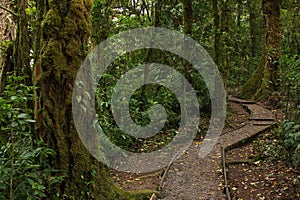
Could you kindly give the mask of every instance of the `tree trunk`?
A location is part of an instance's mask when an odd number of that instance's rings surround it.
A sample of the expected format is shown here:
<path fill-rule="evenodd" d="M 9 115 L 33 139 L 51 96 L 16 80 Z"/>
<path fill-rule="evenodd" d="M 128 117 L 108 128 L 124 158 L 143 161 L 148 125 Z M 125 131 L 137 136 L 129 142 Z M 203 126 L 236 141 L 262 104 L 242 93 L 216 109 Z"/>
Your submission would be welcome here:
<path fill-rule="evenodd" d="M 263 37 L 261 36 L 263 35 L 262 24 L 263 23 L 261 19 L 260 14 L 258 7 L 258 2 L 257 0 L 253 0 L 251 1 L 247 1 L 247 7 L 249 15 L 250 37 L 251 38 L 250 43 L 250 48 L 251 56 L 252 58 L 258 56 L 259 54 L 262 50 Z"/>
<path fill-rule="evenodd" d="M 251 97 L 254 99 L 263 99 L 269 96 L 276 88 L 276 83 L 277 79 L 276 77 L 278 62 L 280 58 L 281 52 L 281 35 L 280 12 L 280 8 L 281 0 L 262 0 L 262 6 L 264 21 L 264 48 L 259 67 L 257 69 L 252 76 L 242 88 L 241 94 L 246 97 Z"/>
<path fill-rule="evenodd" d="M 13 63 L 11 59 L 11 58 L 13 54 L 13 47 L 12 43 L 8 43 L 6 47 L 0 47 L 2 48 L 0 56 L 0 97 L 6 86 L 6 80 L 8 72 L 12 71 L 14 66 L 13 67 Z"/>
<path fill-rule="evenodd" d="M 40 30 L 36 36 L 35 52 L 38 52 L 35 63 L 34 82 L 37 88 L 35 92 L 36 96 L 35 103 L 36 132 L 39 137 L 43 137 L 51 147 L 55 149 L 57 153 L 52 163 L 54 167 L 61 170 L 67 174 L 63 182 L 57 186 L 55 191 L 51 191 L 52 199 L 97 199 L 104 200 L 127 199 L 134 199 L 135 194 L 123 191 L 113 184 L 106 171 L 104 165 L 95 160 L 85 148 L 77 134 L 72 115 L 72 92 L 76 74 L 87 52 L 87 43 L 91 33 L 91 29 L 90 25 L 91 17 L 90 12 L 93 4 L 93 0 L 79 0 L 75 1 L 71 0 L 55 1 L 51 0 L 37 0 L 38 17 L 40 25 L 37 30 Z"/>
<path fill-rule="evenodd" d="M 0 2 L 1 9 L 0 7 L 0 39 L 1 43 L 0 50 L 0 96 L 3 91 L 6 85 L 6 81 L 7 73 L 14 70 L 14 67 L 12 59 L 13 57 L 13 44 L 12 42 L 15 38 L 15 25 L 13 20 L 13 16 L 12 14 L 13 12 L 10 7 L 11 3 L 11 2 L 7 0 L 4 0 Z"/>
<path fill-rule="evenodd" d="M 28 27 L 27 16 L 26 12 L 27 4 L 25 0 L 17 0 L 17 5 L 16 5 L 18 17 L 15 18 L 15 19 L 17 26 L 16 38 L 14 46 L 14 64 L 17 75 L 22 76 L 28 76 L 25 80 L 25 84 L 30 85 L 32 82 L 32 74 L 30 64 L 30 45 Z"/>
<path fill-rule="evenodd" d="M 110 19 L 112 15 L 112 0 L 99 1 L 99 0 L 95 3 L 95 4 L 92 11 L 93 13 L 92 26 L 93 30 L 93 37 L 95 44 L 96 45 L 97 45 L 105 40 L 109 37 L 111 26 L 111 19 Z"/>
<path fill-rule="evenodd" d="M 184 18 L 183 16 L 184 29 L 184 33 L 190 36 L 191 36 L 192 32 L 193 13 L 192 10 L 192 1 L 190 0 L 184 0 L 182 1 L 183 5 L 183 10 Z"/>
<path fill-rule="evenodd" d="M 212 3 L 213 10 L 214 16 L 214 30 L 215 28 L 214 35 L 214 59 L 217 65 L 219 66 L 220 62 L 219 55 L 220 57 L 220 51 L 221 51 L 219 47 L 220 43 L 220 18 L 219 11 L 218 0 L 213 0 Z"/>
<path fill-rule="evenodd" d="M 226 86 L 227 81 L 229 73 L 229 59 L 230 55 L 229 44 L 231 39 L 229 34 L 230 20 L 230 16 L 231 12 L 230 9 L 229 0 L 222 0 L 221 3 L 221 18 L 220 25 L 221 23 L 220 32 L 221 39 L 219 45 L 220 50 L 219 61 L 218 65 L 223 81 L 224 85 Z"/>
<path fill-rule="evenodd" d="M 228 38 L 227 36 L 229 28 L 229 9 L 228 0 L 223 1 L 213 0 L 212 3 L 213 12 L 214 18 L 214 27 L 215 31 L 214 40 L 214 58 L 216 65 L 217 65 L 222 77 L 224 84 L 226 85 L 229 69 L 228 56 L 228 47 L 227 49 Z"/>

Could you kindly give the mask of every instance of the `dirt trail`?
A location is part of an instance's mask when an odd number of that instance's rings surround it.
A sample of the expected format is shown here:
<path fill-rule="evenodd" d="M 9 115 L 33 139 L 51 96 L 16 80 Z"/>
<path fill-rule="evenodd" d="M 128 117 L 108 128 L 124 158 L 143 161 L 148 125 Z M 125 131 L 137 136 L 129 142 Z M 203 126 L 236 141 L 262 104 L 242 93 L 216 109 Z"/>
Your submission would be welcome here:
<path fill-rule="evenodd" d="M 221 151 L 222 147 L 227 147 L 231 145 L 235 145 L 245 141 L 248 139 L 253 137 L 269 128 L 274 123 L 274 119 L 271 111 L 252 101 L 246 101 L 233 97 L 229 97 L 228 100 L 242 105 L 246 110 L 250 112 L 250 117 L 243 126 L 235 130 L 222 134 L 217 144 L 205 159 L 199 159 L 198 154 L 201 143 L 196 141 L 191 146 L 184 154 L 184 155 L 174 162 L 167 172 L 166 177 L 162 185 L 162 200 L 178 200 L 225 199 L 224 184 L 221 167 L 222 161 Z"/>

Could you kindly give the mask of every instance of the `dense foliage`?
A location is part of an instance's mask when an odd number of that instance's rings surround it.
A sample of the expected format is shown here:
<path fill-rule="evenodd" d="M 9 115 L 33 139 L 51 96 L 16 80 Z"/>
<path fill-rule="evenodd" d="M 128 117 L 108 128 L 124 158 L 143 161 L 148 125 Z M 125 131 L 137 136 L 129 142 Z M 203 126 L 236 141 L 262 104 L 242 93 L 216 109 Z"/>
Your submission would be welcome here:
<path fill-rule="evenodd" d="M 32 103 L 33 91 L 33 87 L 19 83 L 25 78 L 24 77 L 8 76 L 7 85 L 0 99 L 0 125 L 1 129 L 0 142 L 0 174 L 1 178 L 0 183 L 0 199 L 39 199 L 48 195 L 52 186 L 57 183 L 63 180 L 63 176 L 59 176 L 59 171 L 54 170 L 49 159 L 55 154 L 54 150 L 49 148 L 42 138 L 39 138 L 34 135 L 32 129 L 32 125 L 35 121 L 31 119 L 33 113 L 29 103 Z"/>
<path fill-rule="evenodd" d="M 63 68 L 77 65 L 88 51 L 109 37 L 130 29 L 151 26 L 168 28 L 187 34 L 202 45 L 210 54 L 219 68 L 228 91 L 237 94 L 261 63 L 264 47 L 265 25 L 263 19 L 267 16 L 262 16 L 262 0 L 236 1 L 192 1 L 192 13 L 185 14 L 185 1 L 175 0 L 126 0 L 98 0 L 74 1 L 63 1 L 68 5 L 74 3 L 68 12 L 67 6 L 56 6 L 56 1 L 14 1 L 4 0 L 5 4 L 1 5 L 0 21 L 4 19 L 5 25 L 0 24 L 0 53 L 0 199 L 38 199 L 47 198 L 54 187 L 66 179 L 61 171 L 54 169 L 56 155 L 61 152 L 74 153 L 65 165 L 65 170 L 70 170 L 69 175 L 75 174 L 84 186 L 94 187 L 94 170 L 91 176 L 84 176 L 77 170 L 73 161 L 77 159 L 82 161 L 78 166 L 93 162 L 82 149 L 83 153 L 75 150 L 70 151 L 67 147 L 59 153 L 58 145 L 49 144 L 46 138 L 56 136 L 53 132 L 47 135 L 37 135 L 35 125 L 33 104 L 41 88 L 31 87 L 33 78 L 43 89 L 45 97 L 48 89 L 54 94 L 58 91 L 64 92 L 65 84 L 71 72 Z M 136 152 L 147 152 L 155 150 L 172 140 L 180 123 L 180 106 L 173 92 L 164 87 L 150 84 L 134 92 L 130 101 L 130 115 L 137 124 L 144 125 L 149 124 L 149 107 L 158 104 L 163 105 L 168 115 L 165 127 L 154 137 L 146 139 L 134 138 L 125 133 L 118 127 L 113 119 L 110 101 L 114 86 L 123 74 L 136 66 L 147 63 L 158 63 L 171 66 L 184 75 L 197 92 L 198 100 L 202 114 L 210 115 L 210 101 L 207 88 L 202 78 L 189 63 L 179 57 L 168 52 L 145 49 L 126 54 L 114 61 L 99 81 L 96 96 L 98 119 L 106 135 L 118 146 Z M 278 33 L 282 40 L 281 50 L 277 56 L 281 58 L 273 63 L 277 67 L 274 91 L 266 100 L 275 108 L 283 110 L 283 120 L 273 132 L 276 139 L 257 147 L 261 155 L 275 159 L 283 159 L 295 169 L 300 171 L 300 45 L 299 0 L 282 0 L 280 7 L 280 21 L 282 32 Z M 56 77 L 51 84 L 56 87 L 48 87 L 46 77 Z M 41 61 L 51 67 L 56 64 L 55 69 L 44 69 L 41 65 Z M 63 123 L 68 124 L 71 117 L 60 116 Z M 90 20 L 88 8 L 93 4 Z M 44 124 L 40 121 L 39 130 L 43 131 Z M 73 136 L 60 136 L 76 141 Z M 91 19 L 92 31 L 90 35 L 89 24 Z M 46 111 L 40 110 L 40 116 L 45 115 Z M 199 127 L 199 134 L 206 133 Z M 47 102 L 61 103 L 52 99 Z M 274 49 L 270 48 L 267 53 L 272 53 Z M 83 19 L 80 25 L 75 23 Z M 34 68 L 36 73 L 34 78 L 33 72 Z M 70 97 L 70 94 L 60 94 Z M 11 74 L 7 72 L 17 70 Z M 72 190 L 76 191 L 76 184 Z M 67 110 L 66 115 L 72 112 Z M 87 192 L 89 197 L 93 195 Z M 61 100 L 58 94 L 57 99 Z M 57 53 L 58 48 L 61 52 Z"/>
<path fill-rule="evenodd" d="M 283 139 L 285 148 L 286 148 L 286 152 L 293 164 L 296 168 L 300 169 L 300 97 L 300 59 L 294 55 L 284 56 L 281 61 L 282 71 L 282 79 L 281 90 L 284 94 L 285 98 L 284 101 L 281 101 L 282 105 L 285 109 L 286 118 L 283 122 L 281 127 L 278 131 L 279 137 Z"/>

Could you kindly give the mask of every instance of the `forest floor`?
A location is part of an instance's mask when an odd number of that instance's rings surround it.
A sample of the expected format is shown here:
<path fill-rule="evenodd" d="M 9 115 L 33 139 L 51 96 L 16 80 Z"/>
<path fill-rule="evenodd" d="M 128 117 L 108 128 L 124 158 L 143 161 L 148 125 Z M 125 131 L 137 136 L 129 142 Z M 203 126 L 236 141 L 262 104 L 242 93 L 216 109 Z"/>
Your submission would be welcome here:
<path fill-rule="evenodd" d="M 259 145 L 276 140 L 271 132 L 268 128 L 271 121 L 272 113 L 264 109 L 262 105 L 253 104 L 249 105 L 250 109 L 258 109 L 257 111 L 261 116 L 257 115 L 258 120 L 254 122 L 249 123 L 253 115 L 249 113 L 249 108 L 245 109 L 241 102 L 228 101 L 228 112 L 225 127 L 218 143 L 209 155 L 201 161 L 198 156 L 201 140 L 195 139 L 193 143 L 187 151 L 177 160 L 172 164 L 166 176 L 165 180 L 161 183 L 162 176 L 166 169 L 155 172 L 146 174 L 134 174 L 119 172 L 111 169 L 113 180 L 122 188 L 126 190 L 145 190 L 143 189 L 157 190 L 161 189 L 162 196 L 161 199 L 168 200 L 189 200 L 212 199 L 226 199 L 225 189 L 224 174 L 222 170 L 222 159 L 221 148 L 242 140 L 251 135 L 255 135 L 261 133 L 252 140 L 226 151 L 228 188 L 232 199 L 240 200 L 261 199 L 300 199 L 300 193 L 299 184 L 294 181 L 300 180 L 297 174 L 281 160 L 260 159 L 253 161 L 257 153 L 255 151 Z M 280 111 L 277 116 L 280 121 Z M 262 122 L 267 118 L 267 123 Z"/>

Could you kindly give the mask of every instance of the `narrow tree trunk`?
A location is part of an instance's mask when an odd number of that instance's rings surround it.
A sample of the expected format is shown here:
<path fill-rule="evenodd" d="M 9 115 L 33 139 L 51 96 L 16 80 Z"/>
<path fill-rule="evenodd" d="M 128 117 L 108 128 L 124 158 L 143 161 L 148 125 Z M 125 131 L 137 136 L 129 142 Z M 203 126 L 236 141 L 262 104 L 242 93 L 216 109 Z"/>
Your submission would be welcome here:
<path fill-rule="evenodd" d="M 29 86 L 32 82 L 32 75 L 30 65 L 30 45 L 28 27 L 27 16 L 26 12 L 27 4 L 25 0 L 17 0 L 17 11 L 18 17 L 15 18 L 17 26 L 16 38 L 14 46 L 14 64 L 17 75 L 23 76 L 27 76 L 26 80 L 25 78 L 25 83 Z"/>
<path fill-rule="evenodd" d="M 111 27 L 112 5 L 112 0 L 107 0 L 105 1 L 97 1 L 97 2 L 93 8 L 92 12 L 93 12 L 92 26 L 93 32 L 93 37 L 95 44 L 96 45 L 97 45 L 105 40 L 109 37 Z"/>
<path fill-rule="evenodd" d="M 193 16 L 192 5 L 192 1 L 190 0 L 184 0 L 182 1 L 183 5 L 183 11 L 184 15 L 183 19 L 184 23 L 184 33 L 188 35 L 191 35 L 192 33 L 192 28 Z"/>
<path fill-rule="evenodd" d="M 13 54 L 13 47 L 12 43 L 8 43 L 6 47 L 4 48 L 3 46 L 2 48 L 0 56 L 0 97 L 1 95 L 1 94 L 5 88 L 6 84 L 6 80 L 8 72 L 12 71 L 13 69 L 13 63 L 11 59 L 11 58 Z"/>
<path fill-rule="evenodd" d="M 258 68 L 242 89 L 241 94 L 248 97 L 252 97 L 255 99 L 263 99 L 269 96 L 276 88 L 276 82 L 277 80 L 276 75 L 278 64 L 280 58 L 281 52 L 281 35 L 280 12 L 280 6 L 281 0 L 262 0 L 262 6 L 264 21 L 264 49 L 263 54 L 261 58 L 260 64 Z"/>
<path fill-rule="evenodd" d="M 219 11 L 218 0 L 213 0 L 212 3 L 213 10 L 214 16 L 214 34 L 215 32 L 214 39 L 214 58 L 215 62 L 219 67 L 220 63 L 220 58 L 219 60 L 220 52 L 220 47 L 219 49 L 220 41 L 220 18 Z"/>
<path fill-rule="evenodd" d="M 219 45 L 220 50 L 219 61 L 218 65 L 225 87 L 228 78 L 229 72 L 229 58 L 230 54 L 229 49 L 230 35 L 229 31 L 230 21 L 230 11 L 229 0 L 222 0 L 221 7 L 221 20 L 220 24 L 221 24 L 220 30 L 220 34 L 221 38 Z"/>
<path fill-rule="evenodd" d="M 263 21 L 262 21 L 258 7 L 258 1 L 256 0 L 252 0 L 254 1 L 247 1 L 247 7 L 249 15 L 250 37 L 250 48 L 251 55 L 250 55 L 252 58 L 258 56 L 261 51 L 262 51 L 263 45 L 261 45 L 263 42 L 263 32 L 262 27 Z"/>
<path fill-rule="evenodd" d="M 187 36 L 191 36 L 192 34 L 192 26 L 193 18 L 192 1 L 190 0 L 182 0 L 183 6 L 183 16 L 184 34 Z M 186 87 L 187 87 L 183 79 L 182 84 L 182 93 L 184 98 L 183 99 L 183 105 L 187 105 L 186 104 L 186 100 L 187 102 L 186 95 Z M 185 112 L 181 114 L 182 118 L 182 121 L 184 122 L 188 119 L 186 119 L 182 116 L 186 116 L 187 112 L 187 108 L 184 106 L 183 108 L 183 112 Z M 184 74 L 186 76 L 188 76 L 190 74 L 186 65 L 187 64 L 183 64 Z M 186 42 L 183 46 L 185 54 L 189 52 L 189 44 L 187 43 Z"/>
<path fill-rule="evenodd" d="M 226 85 L 229 69 L 228 56 L 227 42 L 228 44 L 228 38 L 227 34 L 229 29 L 229 17 L 228 0 L 222 1 L 222 3 L 221 3 L 217 0 L 213 0 L 212 3 L 213 12 L 214 18 L 214 33 L 215 31 L 214 40 L 214 58 L 215 62 L 217 65 L 222 77 L 224 84 Z"/>
<path fill-rule="evenodd" d="M 155 0 L 154 7 L 153 21 L 152 19 L 153 23 L 153 25 L 156 27 L 160 27 L 162 25 L 161 22 L 161 17 L 162 7 L 164 0 L 157 0 L 156 2 Z"/>
<path fill-rule="evenodd" d="M 13 57 L 13 44 L 12 42 L 15 38 L 15 26 L 11 12 L 13 12 L 10 7 L 11 2 L 7 0 L 4 0 L 0 2 L 0 6 L 2 6 L 2 8 L 0 8 L 0 41 L 2 42 L 0 50 L 0 96 L 3 91 L 6 85 L 6 81 L 7 73 L 14 70 L 14 67 L 12 59 Z"/>

